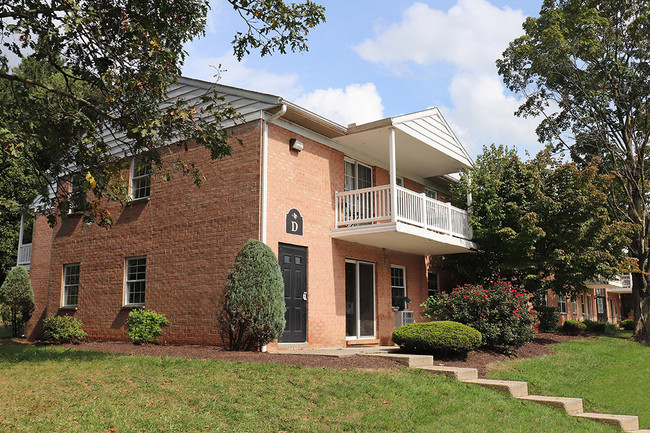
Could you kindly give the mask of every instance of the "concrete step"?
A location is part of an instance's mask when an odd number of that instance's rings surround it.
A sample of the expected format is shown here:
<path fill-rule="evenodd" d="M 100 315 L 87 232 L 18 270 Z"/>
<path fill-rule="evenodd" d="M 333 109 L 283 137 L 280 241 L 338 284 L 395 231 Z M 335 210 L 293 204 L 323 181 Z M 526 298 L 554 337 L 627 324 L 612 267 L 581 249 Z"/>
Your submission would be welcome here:
<path fill-rule="evenodd" d="M 650 429 L 644 429 L 640 430 L 636 430 L 628 433 L 650 433 Z"/>
<path fill-rule="evenodd" d="M 585 418 L 619 427 L 626 432 L 636 432 L 639 430 L 638 417 L 636 416 L 593 413 L 583 413 L 581 414 L 575 414 L 576 417 Z"/>
<path fill-rule="evenodd" d="M 496 380 L 488 379 L 472 379 L 468 380 L 462 380 L 462 382 L 471 383 L 497 390 L 505 392 L 509 394 L 514 397 L 523 397 L 528 395 L 527 382 L 517 381 Z"/>
<path fill-rule="evenodd" d="M 478 379 L 478 370 L 474 368 L 468 368 L 445 366 L 426 366 L 424 367 L 419 367 L 419 368 L 439 374 L 447 376 L 454 377 L 459 380 L 467 380 Z"/>
<path fill-rule="evenodd" d="M 360 356 L 376 357 L 387 358 L 407 366 L 415 368 L 433 366 L 433 356 L 427 355 L 417 355 L 397 353 L 361 353 Z"/>
<path fill-rule="evenodd" d="M 517 397 L 520 399 L 535 402 L 543 405 L 563 409 L 567 414 L 574 415 L 583 413 L 583 403 L 581 398 L 554 397 L 553 396 L 529 395 L 527 396 Z"/>

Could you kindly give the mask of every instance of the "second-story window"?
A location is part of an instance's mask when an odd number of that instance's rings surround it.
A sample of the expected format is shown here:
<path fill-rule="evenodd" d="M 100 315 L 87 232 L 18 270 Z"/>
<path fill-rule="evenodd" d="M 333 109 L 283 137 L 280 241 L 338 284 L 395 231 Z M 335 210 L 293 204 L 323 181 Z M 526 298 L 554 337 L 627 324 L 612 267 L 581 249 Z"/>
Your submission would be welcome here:
<path fill-rule="evenodd" d="M 86 191 L 84 187 L 84 177 L 79 173 L 73 175 L 70 183 L 69 200 L 69 213 L 72 214 L 83 211 L 86 206 Z"/>
<path fill-rule="evenodd" d="M 344 187 L 346 191 L 372 187 L 372 168 L 356 161 L 349 160 L 345 159 L 345 170 L 344 177 L 345 183 Z"/>
<path fill-rule="evenodd" d="M 150 195 L 151 171 L 151 163 L 137 158 L 132 159 L 131 174 L 131 196 L 133 200 L 148 198 Z"/>

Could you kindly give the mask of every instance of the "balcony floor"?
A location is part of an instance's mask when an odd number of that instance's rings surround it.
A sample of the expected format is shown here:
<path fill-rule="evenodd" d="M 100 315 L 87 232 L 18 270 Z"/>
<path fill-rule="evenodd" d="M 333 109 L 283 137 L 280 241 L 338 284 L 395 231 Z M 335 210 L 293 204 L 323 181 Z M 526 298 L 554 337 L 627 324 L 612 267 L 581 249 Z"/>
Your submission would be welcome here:
<path fill-rule="evenodd" d="M 401 222 L 389 222 L 331 229 L 331 237 L 333 238 L 380 248 L 421 255 L 436 255 L 466 253 L 477 249 L 476 245 L 471 241 L 425 229 Z"/>

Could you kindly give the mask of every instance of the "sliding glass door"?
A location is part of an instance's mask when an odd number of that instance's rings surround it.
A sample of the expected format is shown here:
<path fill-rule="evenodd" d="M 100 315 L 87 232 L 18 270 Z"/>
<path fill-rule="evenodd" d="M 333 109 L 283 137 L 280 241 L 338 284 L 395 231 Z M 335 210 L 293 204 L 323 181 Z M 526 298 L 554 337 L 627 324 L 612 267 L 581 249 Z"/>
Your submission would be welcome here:
<path fill-rule="evenodd" d="M 349 338 L 374 338 L 375 334 L 375 313 L 374 264 L 366 262 L 351 260 L 346 260 L 345 268 L 346 278 L 346 336 Z"/>

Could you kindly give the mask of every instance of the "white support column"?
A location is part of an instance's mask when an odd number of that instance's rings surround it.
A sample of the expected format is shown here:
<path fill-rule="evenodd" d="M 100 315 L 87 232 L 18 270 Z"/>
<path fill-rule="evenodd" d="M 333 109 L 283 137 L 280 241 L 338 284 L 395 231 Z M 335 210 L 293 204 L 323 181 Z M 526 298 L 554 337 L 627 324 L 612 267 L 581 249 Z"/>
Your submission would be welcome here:
<path fill-rule="evenodd" d="M 268 196 L 268 124 L 284 115 L 287 110 L 287 104 L 281 104 L 279 112 L 267 119 L 263 120 L 262 143 L 262 159 L 261 164 L 262 168 L 261 179 L 261 193 L 260 216 L 260 241 L 266 243 L 267 238 Z M 262 117 L 264 117 L 264 113 L 262 113 Z"/>
<path fill-rule="evenodd" d="M 396 170 L 396 162 L 395 139 L 395 130 L 391 126 L 389 134 L 389 179 L 391 203 L 391 222 L 396 222 L 397 218 L 397 198 L 396 177 L 397 179 Z"/>
<path fill-rule="evenodd" d="M 19 239 L 17 255 L 17 263 L 20 263 L 20 253 L 23 242 L 24 221 L 24 215 L 25 214 L 21 213 L 20 230 L 19 235 Z"/>

